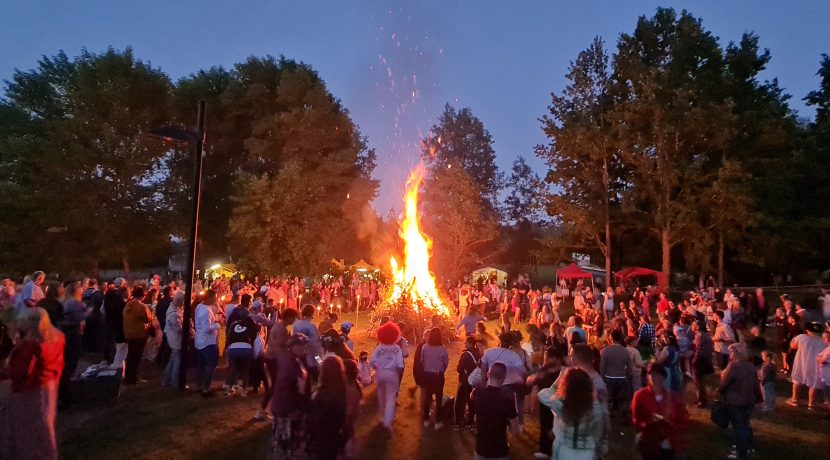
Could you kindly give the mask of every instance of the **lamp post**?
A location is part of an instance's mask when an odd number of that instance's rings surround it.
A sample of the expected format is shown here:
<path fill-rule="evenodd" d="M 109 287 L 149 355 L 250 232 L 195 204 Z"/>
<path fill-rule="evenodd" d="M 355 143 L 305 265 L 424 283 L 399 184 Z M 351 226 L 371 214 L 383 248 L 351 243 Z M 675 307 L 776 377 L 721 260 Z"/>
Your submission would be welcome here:
<path fill-rule="evenodd" d="M 192 290 L 194 283 L 194 276 L 196 272 L 195 261 L 196 245 L 198 234 L 198 225 L 200 204 L 204 131 L 205 101 L 201 99 L 198 104 L 197 119 L 197 126 L 195 132 L 172 127 L 164 127 L 150 132 L 151 137 L 160 138 L 166 141 L 178 141 L 184 143 L 191 143 L 195 144 L 194 159 L 194 175 L 192 208 L 186 266 L 188 273 L 185 287 L 183 320 L 179 377 L 178 386 L 179 390 L 185 390 L 186 377 L 190 343 L 190 324 L 193 316 L 192 305 Z"/>

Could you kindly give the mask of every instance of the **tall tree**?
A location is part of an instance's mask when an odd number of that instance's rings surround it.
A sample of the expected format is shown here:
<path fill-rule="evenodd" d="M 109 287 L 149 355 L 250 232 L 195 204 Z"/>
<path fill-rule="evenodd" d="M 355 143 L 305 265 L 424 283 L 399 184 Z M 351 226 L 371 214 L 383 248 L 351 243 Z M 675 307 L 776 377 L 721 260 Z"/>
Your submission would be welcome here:
<path fill-rule="evenodd" d="M 492 214 L 482 206 L 481 189 L 461 168 L 433 167 L 428 176 L 423 189 L 423 205 L 424 227 L 427 234 L 433 238 L 433 251 L 437 274 L 450 279 L 460 279 L 484 259 L 483 248 L 497 236 L 496 220 Z"/>
<path fill-rule="evenodd" d="M 164 73 L 135 57 L 128 47 L 124 52 L 111 49 L 99 54 L 84 51 L 72 60 L 63 52 L 39 61 L 37 68 L 27 72 L 17 71 L 7 84 L 6 98 L 14 113 L 27 115 L 32 129 L 28 135 L 11 142 L 20 149 L 14 154 L 29 177 L 12 184 L 24 188 L 29 208 L 21 220 L 27 223 L 28 238 L 41 244 L 27 246 L 33 251 L 44 250 L 39 254 L 27 253 L 26 258 L 58 270 L 96 269 L 100 264 L 109 266 L 129 260 L 144 264 L 165 262 L 175 203 L 171 202 L 169 173 L 172 155 L 164 145 L 146 141 L 147 131 L 162 124 L 168 119 L 172 84 Z"/>
<path fill-rule="evenodd" d="M 457 110 L 448 104 L 446 104 L 437 124 L 431 128 L 428 136 L 423 142 L 424 157 L 428 160 L 429 165 L 437 169 L 444 168 L 461 168 L 481 191 L 483 197 L 490 211 L 495 213 L 498 208 L 498 194 L 502 186 L 503 178 L 495 162 L 495 152 L 492 145 L 492 137 L 481 122 L 468 107 Z"/>
<path fill-rule="evenodd" d="M 538 225 L 546 222 L 546 215 L 545 211 L 547 195 L 547 185 L 530 166 L 522 155 L 513 162 L 509 179 L 505 184 L 505 191 L 506 195 L 502 209 L 506 223 L 516 224 L 523 220 L 529 221 Z"/>
<path fill-rule="evenodd" d="M 620 137 L 620 151 L 629 173 L 630 188 L 623 194 L 627 209 L 639 214 L 633 221 L 641 223 L 660 240 L 662 256 L 662 276 L 670 281 L 672 249 L 677 245 L 701 234 L 700 218 L 701 200 L 716 178 L 722 157 L 719 153 L 723 151 L 731 138 L 734 119 L 731 102 L 723 99 L 724 75 L 723 55 L 715 37 L 703 28 L 700 20 L 683 11 L 679 16 L 671 9 L 659 8 L 653 18 L 640 18 L 633 34 L 624 34 L 620 37 L 614 61 L 617 99 L 613 115 L 617 123 L 616 131 Z"/>
<path fill-rule="evenodd" d="M 596 37 L 589 48 L 579 53 L 575 62 L 571 64 L 567 76 L 569 83 L 560 95 L 553 94 L 549 112 L 541 118 L 543 130 L 550 144 L 536 146 L 536 154 L 547 162 L 549 169 L 546 179 L 556 192 L 549 196 L 548 212 L 577 232 L 581 241 L 599 247 L 605 259 L 605 281 L 607 286 L 611 286 L 612 236 L 612 210 L 619 207 L 619 192 L 622 185 L 620 177 L 620 157 L 614 135 L 614 121 L 607 116 L 613 108 L 612 83 L 607 56 L 601 39 Z"/>
<path fill-rule="evenodd" d="M 324 270 L 333 257 L 353 258 L 360 249 L 368 247 L 368 242 L 359 243 L 357 227 L 363 210 L 375 196 L 378 183 L 370 177 L 374 166 L 374 152 L 367 149 L 360 133 L 339 101 L 330 94 L 316 72 L 306 65 L 283 59 L 278 61 L 268 58 L 264 65 L 278 69 L 264 83 L 274 85 L 273 100 L 262 101 L 266 105 L 272 105 L 276 110 L 263 113 L 251 123 L 251 136 L 244 140 L 251 164 L 250 172 L 239 176 L 232 198 L 234 204 L 228 234 L 245 266 L 273 272 L 290 271 L 297 274 Z"/>

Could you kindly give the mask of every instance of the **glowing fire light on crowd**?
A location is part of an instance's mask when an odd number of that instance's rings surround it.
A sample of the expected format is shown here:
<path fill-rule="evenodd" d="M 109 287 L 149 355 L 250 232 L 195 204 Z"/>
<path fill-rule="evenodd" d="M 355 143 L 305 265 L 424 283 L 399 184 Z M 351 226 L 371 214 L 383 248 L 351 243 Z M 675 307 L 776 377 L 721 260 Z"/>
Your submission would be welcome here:
<path fill-rule="evenodd" d="M 436 281 L 429 268 L 429 264 L 432 241 L 421 231 L 418 210 L 418 201 L 419 189 L 425 178 L 425 168 L 421 162 L 412 172 L 406 182 L 405 205 L 404 217 L 400 223 L 399 234 L 404 242 L 404 257 L 402 267 L 393 255 L 390 260 L 394 283 L 394 288 L 391 295 L 390 302 L 394 303 L 407 291 L 417 311 L 419 304 L 439 315 L 450 316 L 450 310 L 440 296 L 436 287 Z"/>

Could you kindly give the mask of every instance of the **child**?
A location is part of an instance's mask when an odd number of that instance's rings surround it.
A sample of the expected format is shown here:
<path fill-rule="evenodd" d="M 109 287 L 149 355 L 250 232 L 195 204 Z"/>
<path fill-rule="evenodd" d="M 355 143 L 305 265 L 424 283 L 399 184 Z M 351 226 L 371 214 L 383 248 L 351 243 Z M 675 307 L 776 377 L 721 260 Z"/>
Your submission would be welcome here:
<path fill-rule="evenodd" d="M 346 346 L 350 351 L 354 352 L 354 344 L 352 340 L 349 336 L 351 330 L 353 326 L 351 322 L 346 321 L 341 324 L 341 328 L 342 337 Z"/>
<path fill-rule="evenodd" d="M 369 362 L 369 356 L 367 351 L 361 351 L 359 356 L 358 369 L 358 381 L 363 387 L 367 386 L 373 383 L 374 377 L 374 371 L 371 366 Z"/>
<path fill-rule="evenodd" d="M 762 366 L 759 372 L 759 379 L 763 385 L 764 393 L 762 412 L 774 412 L 775 406 L 775 399 L 774 390 L 777 371 L 777 367 L 773 359 L 772 351 L 764 350 L 761 354 L 763 362 Z"/>

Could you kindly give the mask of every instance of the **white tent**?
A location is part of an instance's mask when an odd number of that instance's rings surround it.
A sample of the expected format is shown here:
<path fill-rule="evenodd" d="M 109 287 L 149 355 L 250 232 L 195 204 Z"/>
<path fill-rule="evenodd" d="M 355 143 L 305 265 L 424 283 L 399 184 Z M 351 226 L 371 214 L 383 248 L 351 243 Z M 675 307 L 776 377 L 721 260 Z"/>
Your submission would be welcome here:
<path fill-rule="evenodd" d="M 473 284 L 480 278 L 484 278 L 488 279 L 495 276 L 499 285 L 503 286 L 507 281 L 508 273 L 502 270 L 493 267 L 484 267 L 474 270 L 470 275 L 470 279 Z"/>

